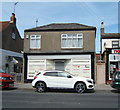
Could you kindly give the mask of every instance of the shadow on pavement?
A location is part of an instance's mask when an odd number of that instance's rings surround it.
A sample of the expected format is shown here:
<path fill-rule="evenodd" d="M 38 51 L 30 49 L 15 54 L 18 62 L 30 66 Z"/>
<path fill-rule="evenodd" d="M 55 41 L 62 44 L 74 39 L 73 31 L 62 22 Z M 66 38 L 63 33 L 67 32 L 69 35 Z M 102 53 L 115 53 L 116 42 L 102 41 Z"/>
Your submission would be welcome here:
<path fill-rule="evenodd" d="M 77 93 L 72 89 L 52 89 L 48 88 L 47 91 L 44 92 L 49 92 L 62 93 Z M 86 91 L 83 93 L 81 94 L 88 93 L 94 93 L 96 91 L 92 90 L 88 90 L 90 91 Z M 36 90 L 36 92 L 37 92 L 37 91 Z M 78 92 L 78 94 L 79 94 L 79 93 Z"/>
<path fill-rule="evenodd" d="M 117 90 L 111 90 L 112 93 L 119 93 L 120 95 L 120 88 L 119 90 L 115 89 Z"/>
<path fill-rule="evenodd" d="M 16 87 L 12 87 L 14 88 L 8 88 L 0 89 L 3 91 L 7 91 L 19 89 Z"/>

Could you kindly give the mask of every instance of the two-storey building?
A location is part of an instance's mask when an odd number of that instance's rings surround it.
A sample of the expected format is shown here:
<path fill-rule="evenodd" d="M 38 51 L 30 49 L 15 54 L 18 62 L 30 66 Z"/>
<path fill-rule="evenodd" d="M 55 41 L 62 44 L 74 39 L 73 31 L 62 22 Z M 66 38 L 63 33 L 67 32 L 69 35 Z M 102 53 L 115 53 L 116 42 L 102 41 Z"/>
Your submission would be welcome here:
<path fill-rule="evenodd" d="M 5 72 L 10 73 L 22 73 L 22 66 L 23 68 L 22 62 L 23 54 L 22 56 L 21 51 L 23 51 L 23 40 L 20 35 L 16 25 L 16 18 L 14 13 L 13 12 L 11 18 L 10 16 L 10 21 L 0 21 L 0 69 L 3 69 Z"/>
<path fill-rule="evenodd" d="M 54 24 L 50 24 L 30 29 L 26 29 L 24 32 L 24 77 L 25 81 L 33 80 L 34 77 L 36 73 L 42 70 L 55 70 L 53 69 L 67 71 L 75 75 L 94 79 L 95 68 L 94 70 L 95 64 L 95 45 L 96 31 L 96 27 L 89 26 L 76 23 L 52 23 Z"/>
<path fill-rule="evenodd" d="M 102 57 L 106 65 L 106 83 L 109 83 L 112 78 L 113 73 L 117 70 L 120 70 L 120 33 L 105 33 L 104 30 L 104 24 L 102 21 L 101 28 L 101 51 Z"/>

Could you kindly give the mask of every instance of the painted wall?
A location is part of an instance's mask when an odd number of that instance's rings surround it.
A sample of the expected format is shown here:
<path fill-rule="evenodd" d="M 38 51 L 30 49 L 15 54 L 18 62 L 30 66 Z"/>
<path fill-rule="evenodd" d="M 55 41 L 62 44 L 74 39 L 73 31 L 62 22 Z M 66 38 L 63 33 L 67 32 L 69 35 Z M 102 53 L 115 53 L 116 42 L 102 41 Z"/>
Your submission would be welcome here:
<path fill-rule="evenodd" d="M 96 83 L 99 84 L 105 84 L 106 79 L 105 75 L 106 77 L 105 72 L 105 63 L 97 63 L 96 68 L 97 75 L 96 78 Z"/>
<path fill-rule="evenodd" d="M 120 39 L 102 39 L 102 54 L 104 52 L 106 48 L 112 48 L 112 41 L 119 41 L 119 47 L 120 45 Z"/>
<path fill-rule="evenodd" d="M 28 63 L 27 70 L 28 68 L 27 75 L 27 79 L 33 79 L 35 75 L 39 72 L 43 70 L 54 70 L 55 68 L 55 60 L 57 59 L 61 60 L 59 59 L 63 60 L 64 58 L 65 70 L 65 71 L 69 72 L 74 75 L 77 76 L 85 77 L 87 78 L 91 78 L 91 55 L 50 55 L 52 56 L 48 55 L 43 56 L 41 55 L 36 55 L 38 56 L 34 55 L 35 56 L 30 55 L 29 57 L 28 55 Z"/>

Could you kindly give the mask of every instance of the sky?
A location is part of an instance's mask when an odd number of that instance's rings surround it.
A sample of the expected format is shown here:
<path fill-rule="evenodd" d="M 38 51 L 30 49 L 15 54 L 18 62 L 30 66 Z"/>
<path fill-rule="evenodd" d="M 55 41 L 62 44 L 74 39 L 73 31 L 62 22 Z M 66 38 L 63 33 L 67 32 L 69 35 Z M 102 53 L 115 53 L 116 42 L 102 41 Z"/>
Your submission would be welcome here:
<path fill-rule="evenodd" d="M 99 53 L 100 51 L 100 32 L 101 22 L 104 22 L 105 26 L 105 33 L 117 33 L 118 31 L 118 2 L 20 2 L 22 1 L 18 2 L 16 6 L 15 5 L 15 13 L 17 21 L 17 27 L 19 31 L 22 38 L 24 38 L 24 30 L 36 27 L 36 19 L 38 19 L 38 23 L 37 26 L 48 25 L 46 24 L 55 23 L 78 23 L 86 25 L 93 26 L 97 28 L 96 37 L 96 52 Z M 2 6 L 0 16 L 0 21 L 9 21 L 10 19 L 11 13 L 13 13 L 14 11 L 14 3 L 16 2 L 2 2 L 1 1 L 0 6 Z"/>

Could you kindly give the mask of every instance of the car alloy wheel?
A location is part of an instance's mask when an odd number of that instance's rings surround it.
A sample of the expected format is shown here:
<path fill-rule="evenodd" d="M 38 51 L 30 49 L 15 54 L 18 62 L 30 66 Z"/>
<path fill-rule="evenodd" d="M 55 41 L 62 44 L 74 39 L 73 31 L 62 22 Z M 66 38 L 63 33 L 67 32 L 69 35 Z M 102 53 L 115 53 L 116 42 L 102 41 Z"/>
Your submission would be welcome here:
<path fill-rule="evenodd" d="M 41 82 L 39 82 L 38 84 L 37 82 L 36 88 L 37 92 L 44 92 L 46 90 L 46 86 L 45 83 Z"/>
<path fill-rule="evenodd" d="M 77 83 L 75 87 L 75 91 L 78 93 L 82 93 L 85 92 L 86 88 L 85 84 L 83 83 Z"/>

